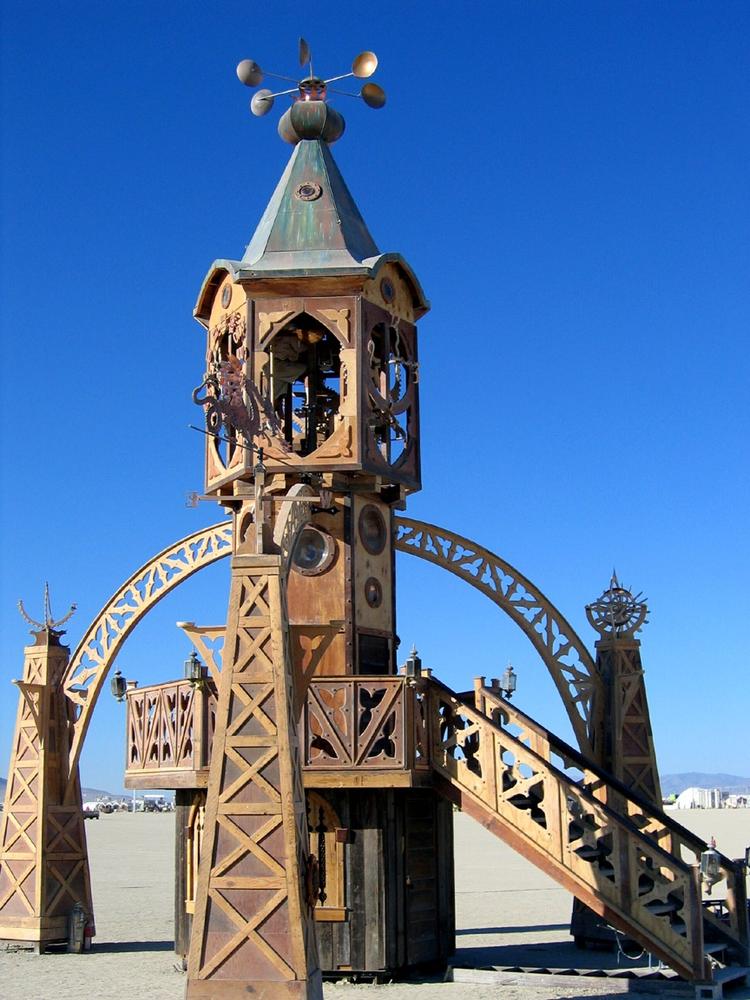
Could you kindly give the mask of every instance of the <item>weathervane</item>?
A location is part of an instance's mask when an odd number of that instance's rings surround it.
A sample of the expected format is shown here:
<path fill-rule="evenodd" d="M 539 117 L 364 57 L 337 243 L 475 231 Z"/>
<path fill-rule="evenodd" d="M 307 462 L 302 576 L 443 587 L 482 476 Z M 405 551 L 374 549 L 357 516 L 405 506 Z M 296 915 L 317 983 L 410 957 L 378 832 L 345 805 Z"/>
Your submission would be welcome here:
<path fill-rule="evenodd" d="M 66 623 L 72 616 L 77 608 L 77 604 L 73 603 L 66 615 L 56 621 L 53 618 L 51 610 L 49 592 L 49 584 L 45 581 L 44 596 L 44 622 L 39 622 L 31 618 L 27 613 L 24 607 L 22 599 L 18 601 L 18 607 L 21 614 L 27 623 L 34 627 L 32 633 L 33 635 L 37 631 L 46 631 L 56 635 L 64 634 L 64 630 L 60 630 L 60 626 Z"/>
<path fill-rule="evenodd" d="M 382 108 L 386 101 L 385 91 L 378 85 L 371 82 L 364 84 L 358 94 L 331 88 L 329 84 L 352 77 L 366 79 L 373 75 L 378 65 L 377 55 L 370 51 L 363 51 L 353 60 L 351 72 L 324 79 L 314 75 L 311 50 L 304 38 L 299 39 L 299 64 L 308 67 L 308 74 L 292 88 L 276 92 L 264 87 L 255 93 L 250 102 L 250 111 L 257 116 L 264 116 L 271 110 L 276 97 L 295 94 L 294 102 L 281 118 L 278 128 L 281 137 L 294 145 L 301 139 L 322 138 L 327 142 L 333 142 L 343 134 L 345 125 L 343 117 L 325 103 L 330 93 L 361 99 L 370 107 L 376 109 Z M 265 71 L 253 59 L 243 59 L 235 70 L 240 81 L 248 87 L 258 87 L 266 76 L 295 83 L 295 78 Z M 320 114 L 322 104 L 325 113 Z"/>
<path fill-rule="evenodd" d="M 634 596 L 628 588 L 621 587 L 614 569 L 609 588 L 605 590 L 599 599 L 586 607 L 587 618 L 592 626 L 602 635 L 613 635 L 617 637 L 633 637 L 647 622 L 648 607 L 642 592 Z"/>

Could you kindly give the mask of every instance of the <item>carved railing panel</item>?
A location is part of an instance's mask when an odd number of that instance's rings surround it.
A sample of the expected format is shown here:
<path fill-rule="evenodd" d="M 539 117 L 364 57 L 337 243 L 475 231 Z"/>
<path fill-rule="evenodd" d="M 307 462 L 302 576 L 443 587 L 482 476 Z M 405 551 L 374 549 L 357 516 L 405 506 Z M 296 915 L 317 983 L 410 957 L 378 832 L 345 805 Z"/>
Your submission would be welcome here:
<path fill-rule="evenodd" d="M 674 968 L 701 977 L 703 969 L 699 892 L 692 868 L 640 832 L 626 817 L 592 795 L 584 785 L 571 779 L 535 750 L 462 701 L 435 681 L 427 682 L 433 769 L 515 833 L 516 840 L 520 839 L 529 858 L 538 861 L 540 853 L 586 896 L 606 902 L 610 920 L 623 919 L 622 929 L 646 932 Z"/>
<path fill-rule="evenodd" d="M 375 677 L 316 678 L 309 684 L 303 715 L 304 766 L 308 768 L 378 768 L 399 769 L 407 767 L 405 719 L 405 699 L 408 689 L 402 677 Z"/>
<path fill-rule="evenodd" d="M 164 770 L 200 770 L 208 766 L 213 738 L 211 719 L 215 714 L 216 698 L 214 689 L 196 688 L 187 681 L 178 681 L 128 691 L 126 720 L 127 742 L 126 774 Z"/>

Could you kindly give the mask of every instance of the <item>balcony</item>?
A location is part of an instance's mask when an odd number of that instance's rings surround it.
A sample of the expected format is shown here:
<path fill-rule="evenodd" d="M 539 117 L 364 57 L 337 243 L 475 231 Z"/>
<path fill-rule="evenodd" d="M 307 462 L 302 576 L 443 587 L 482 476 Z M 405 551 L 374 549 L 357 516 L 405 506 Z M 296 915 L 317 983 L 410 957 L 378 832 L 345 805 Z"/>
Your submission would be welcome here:
<path fill-rule="evenodd" d="M 299 728 L 305 785 L 310 788 L 413 787 L 430 783 L 424 696 L 421 684 L 400 675 L 313 678 L 307 689 Z M 131 689 L 127 694 L 127 748 L 125 780 L 126 788 L 206 788 L 215 728 L 217 693 L 212 680 L 198 687 L 182 680 L 148 687 Z"/>

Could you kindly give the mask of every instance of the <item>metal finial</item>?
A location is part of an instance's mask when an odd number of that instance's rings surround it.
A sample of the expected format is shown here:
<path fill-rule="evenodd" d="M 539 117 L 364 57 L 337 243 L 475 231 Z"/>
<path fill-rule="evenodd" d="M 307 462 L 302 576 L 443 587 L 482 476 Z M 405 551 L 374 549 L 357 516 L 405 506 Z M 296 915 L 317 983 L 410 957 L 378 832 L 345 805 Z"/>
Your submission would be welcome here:
<path fill-rule="evenodd" d="M 386 102 L 386 93 L 375 83 L 364 83 L 358 95 L 329 88 L 328 84 L 352 77 L 366 79 L 372 76 L 378 65 L 377 55 L 370 51 L 363 51 L 354 58 L 350 72 L 323 79 L 314 75 L 311 48 L 305 38 L 299 38 L 298 57 L 301 66 L 307 66 L 308 75 L 291 88 L 276 92 L 264 88 L 256 92 L 250 102 L 250 110 L 255 116 L 262 117 L 270 111 L 277 96 L 294 95 L 292 107 L 285 112 L 279 124 L 279 134 L 293 145 L 302 139 L 320 138 L 329 143 L 336 141 L 343 133 L 345 125 L 343 117 L 326 104 L 329 92 L 362 99 L 369 108 L 380 109 Z M 237 76 L 242 83 L 250 87 L 258 87 L 266 76 L 295 83 L 294 78 L 263 70 L 255 60 L 245 58 L 237 66 Z"/>
<path fill-rule="evenodd" d="M 44 620 L 39 622 L 29 616 L 24 607 L 22 599 L 18 601 L 18 608 L 22 616 L 27 623 L 32 626 L 32 634 L 42 631 L 53 633 L 57 635 L 63 634 L 64 630 L 60 630 L 60 626 L 66 623 L 72 616 L 77 608 L 77 604 L 73 603 L 70 607 L 69 611 L 60 620 L 54 620 L 51 609 L 49 590 L 49 584 L 45 581 L 43 605 L 44 603 Z"/>
<path fill-rule="evenodd" d="M 587 617 L 591 625 L 603 636 L 608 635 L 616 637 L 633 637 L 647 623 L 648 605 L 642 592 L 634 595 L 631 590 L 620 584 L 614 568 L 609 587 L 597 600 L 585 608 Z"/>

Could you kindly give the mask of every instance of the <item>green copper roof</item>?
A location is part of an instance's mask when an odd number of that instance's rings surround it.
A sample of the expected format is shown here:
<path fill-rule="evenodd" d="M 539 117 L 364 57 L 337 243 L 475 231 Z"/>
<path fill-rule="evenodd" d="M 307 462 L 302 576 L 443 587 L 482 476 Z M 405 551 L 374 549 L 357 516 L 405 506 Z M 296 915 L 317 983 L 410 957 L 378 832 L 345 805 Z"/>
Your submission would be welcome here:
<path fill-rule="evenodd" d="M 366 226 L 326 143 L 319 139 L 299 141 L 239 265 L 241 272 L 254 274 L 307 273 L 325 271 L 362 271 L 363 262 L 379 256 L 379 251 Z"/>

